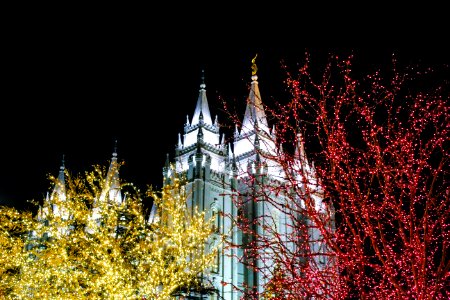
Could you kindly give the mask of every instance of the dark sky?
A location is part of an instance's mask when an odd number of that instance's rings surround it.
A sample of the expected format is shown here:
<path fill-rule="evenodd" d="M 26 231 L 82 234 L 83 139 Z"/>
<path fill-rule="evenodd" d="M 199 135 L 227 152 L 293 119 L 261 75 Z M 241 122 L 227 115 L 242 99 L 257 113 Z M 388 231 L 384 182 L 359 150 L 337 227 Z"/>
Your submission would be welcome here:
<path fill-rule="evenodd" d="M 225 121 L 219 106 L 218 96 L 241 104 L 240 110 L 243 115 L 251 73 L 251 59 L 258 53 L 257 63 L 260 88 L 264 102 L 282 97 L 284 85 L 280 62 L 282 58 L 292 67 L 303 59 L 305 50 L 309 50 L 315 59 L 324 62 L 329 52 L 355 53 L 355 61 L 362 69 L 389 64 L 393 52 L 397 53 L 400 60 L 436 64 L 449 63 L 449 51 L 439 43 L 416 47 L 412 43 L 402 47 L 384 46 L 377 44 L 363 46 L 333 47 L 317 46 L 313 43 L 274 43 L 270 46 L 252 45 L 250 38 L 243 43 L 217 39 L 211 44 L 199 34 L 191 33 L 191 40 L 182 35 L 150 36 L 143 29 L 137 30 L 131 26 L 123 28 L 102 26 L 59 29 L 55 26 L 50 30 L 27 29 L 3 39 L 1 106 L 0 129 L 1 134 L 0 151 L 0 203 L 24 207 L 29 199 L 41 200 L 49 187 L 48 174 L 57 174 L 61 159 L 65 155 L 66 168 L 75 173 L 87 171 L 94 164 L 107 164 L 110 160 L 116 138 L 118 142 L 118 157 L 126 163 L 121 170 L 121 177 L 145 190 L 147 184 L 160 186 L 166 153 L 173 155 L 178 133 L 182 132 L 187 113 L 192 118 L 198 94 L 201 70 L 205 70 L 207 94 L 212 116 L 219 115 L 219 121 Z"/>

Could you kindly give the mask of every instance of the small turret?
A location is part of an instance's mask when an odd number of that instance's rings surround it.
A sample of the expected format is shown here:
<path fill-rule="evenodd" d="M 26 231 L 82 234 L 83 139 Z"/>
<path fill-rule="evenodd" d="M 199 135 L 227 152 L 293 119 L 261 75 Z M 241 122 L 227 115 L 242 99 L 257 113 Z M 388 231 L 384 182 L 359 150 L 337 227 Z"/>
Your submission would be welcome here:
<path fill-rule="evenodd" d="M 228 146 L 228 159 L 231 160 L 234 156 L 234 155 L 231 148 L 231 143 L 229 143 Z"/>
<path fill-rule="evenodd" d="M 179 132 L 178 137 L 178 146 L 177 144 L 178 149 L 182 149 L 183 147 L 183 145 L 181 139 L 181 135 Z"/>
<path fill-rule="evenodd" d="M 189 115 L 186 115 L 186 122 L 185 126 L 190 126 L 189 117 Z"/>
<path fill-rule="evenodd" d="M 239 135 L 238 125 L 236 124 L 235 127 L 234 136 L 236 139 Z"/>

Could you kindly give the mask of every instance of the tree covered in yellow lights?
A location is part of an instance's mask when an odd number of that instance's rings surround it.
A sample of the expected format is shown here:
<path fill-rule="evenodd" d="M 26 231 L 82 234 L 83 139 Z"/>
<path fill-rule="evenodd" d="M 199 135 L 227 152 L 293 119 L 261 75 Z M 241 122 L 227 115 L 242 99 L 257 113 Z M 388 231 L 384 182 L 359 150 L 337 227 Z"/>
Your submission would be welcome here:
<path fill-rule="evenodd" d="M 31 227 L 31 222 L 32 218 L 30 213 L 22 213 L 11 207 L 1 207 L 0 212 L 0 250 L 1 248 L 0 257 L 0 299 L 4 298 L 14 285 L 15 281 L 14 280 L 19 267 L 19 263 L 21 259 L 24 246 L 25 246 L 23 236 L 28 232 Z"/>
<path fill-rule="evenodd" d="M 197 279 L 213 266 L 218 249 L 217 243 L 210 247 L 212 222 L 194 208 L 187 209 L 183 178 L 174 174 L 161 191 L 155 191 L 150 187 L 145 195 L 153 198 L 157 211 L 151 223 L 145 215 L 142 193 L 130 183 L 122 183 L 120 187 L 124 197 L 122 202 L 109 201 L 104 192 L 111 189 L 114 178 L 107 176 L 106 168 L 96 166 L 84 175 L 72 176 L 65 171 L 64 194 L 56 193 L 41 206 L 37 216 L 7 207 L 0 207 L 0 298 L 13 299 L 171 299 L 179 290 L 188 290 L 203 283 Z M 62 183 L 53 177 L 55 189 Z"/>

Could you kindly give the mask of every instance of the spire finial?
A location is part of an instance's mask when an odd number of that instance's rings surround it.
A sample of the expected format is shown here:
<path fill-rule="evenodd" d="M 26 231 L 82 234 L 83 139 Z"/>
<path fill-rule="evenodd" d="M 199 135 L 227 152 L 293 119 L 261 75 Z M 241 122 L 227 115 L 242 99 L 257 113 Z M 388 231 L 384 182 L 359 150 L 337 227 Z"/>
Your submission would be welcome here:
<path fill-rule="evenodd" d="M 115 139 L 114 145 L 113 156 L 116 157 L 117 155 L 117 139 Z"/>
<path fill-rule="evenodd" d="M 200 87 L 201 89 L 205 89 L 206 87 L 205 80 L 204 69 L 202 69 L 201 72 L 201 82 Z"/>
<path fill-rule="evenodd" d="M 62 160 L 60 169 L 63 170 L 65 169 L 65 154 L 62 154 Z"/>
<path fill-rule="evenodd" d="M 252 76 L 255 76 L 257 72 L 257 70 L 256 59 L 258 54 L 256 53 L 255 57 L 252 60 L 252 67 L 251 65 L 252 72 Z"/>

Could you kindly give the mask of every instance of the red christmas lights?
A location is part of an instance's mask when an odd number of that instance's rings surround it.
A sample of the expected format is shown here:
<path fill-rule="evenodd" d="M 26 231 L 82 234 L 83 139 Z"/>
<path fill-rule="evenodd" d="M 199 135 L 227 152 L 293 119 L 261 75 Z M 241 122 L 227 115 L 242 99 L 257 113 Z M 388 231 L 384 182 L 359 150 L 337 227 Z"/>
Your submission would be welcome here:
<path fill-rule="evenodd" d="M 276 129 L 275 143 L 286 149 L 275 156 L 260 152 L 260 157 L 274 161 L 283 168 L 285 177 L 282 181 L 270 180 L 262 175 L 247 174 L 247 184 L 255 188 L 248 194 L 235 197 L 237 206 L 264 205 L 281 212 L 280 216 L 287 219 L 284 223 L 272 216 L 257 217 L 252 223 L 247 216 L 241 214 L 235 222 L 244 235 L 243 244 L 245 250 L 239 258 L 249 269 L 258 271 L 263 275 L 258 279 L 266 282 L 263 292 L 247 287 L 238 287 L 246 293 L 246 299 L 263 296 L 268 299 L 448 299 L 448 285 L 450 277 L 449 246 L 450 208 L 448 175 L 449 169 L 449 115 L 448 86 L 420 80 L 434 74 L 430 68 L 421 73 L 418 67 L 400 68 L 395 57 L 389 78 L 383 77 L 384 72 L 378 71 L 364 77 L 351 73 L 353 57 L 342 58 L 332 55 L 319 80 L 311 74 L 312 64 L 307 54 L 305 62 L 294 75 L 285 65 L 291 99 L 286 103 L 280 103 L 265 109 Z M 310 165 L 296 152 L 302 136 L 309 161 L 314 161 L 316 165 Z M 223 105 L 234 122 L 240 122 L 239 117 L 228 109 L 229 105 Z M 282 230 L 276 227 L 281 224 L 289 224 Z M 287 200 L 280 203 L 280 194 Z"/>

